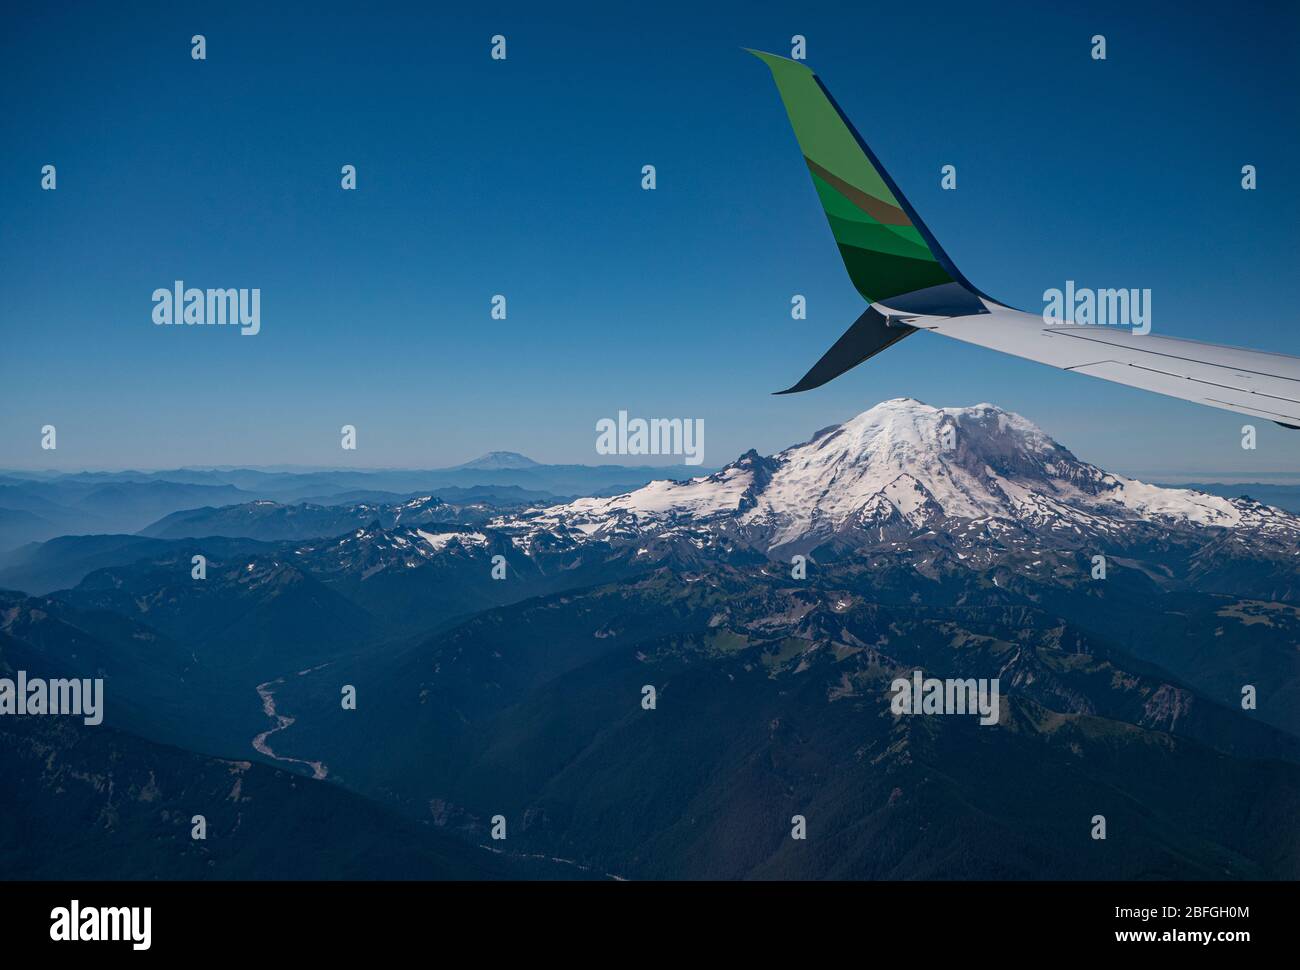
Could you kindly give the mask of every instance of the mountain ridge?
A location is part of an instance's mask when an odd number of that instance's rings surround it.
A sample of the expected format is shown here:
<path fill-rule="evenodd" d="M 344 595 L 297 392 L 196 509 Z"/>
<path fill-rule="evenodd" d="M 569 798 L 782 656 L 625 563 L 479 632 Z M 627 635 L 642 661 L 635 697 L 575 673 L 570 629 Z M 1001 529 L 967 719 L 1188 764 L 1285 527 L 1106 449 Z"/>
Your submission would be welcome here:
<path fill-rule="evenodd" d="M 667 534 L 675 530 L 715 525 L 733 540 L 769 555 L 806 551 L 830 540 L 860 546 L 902 538 L 928 528 L 960 529 L 971 525 L 996 531 L 1011 525 L 1038 536 L 1052 532 L 1111 538 L 1149 528 L 1193 531 L 1211 527 L 1284 543 L 1300 541 L 1300 517 L 1256 502 L 1146 484 L 1083 462 L 1027 419 L 987 403 L 964 408 L 936 408 L 902 397 L 885 402 L 767 458 L 751 450 L 713 474 L 682 481 L 658 481 L 615 497 L 578 499 L 568 504 L 496 518 L 487 524 L 516 532 L 524 542 L 545 529 L 581 542 L 593 539 Z"/>

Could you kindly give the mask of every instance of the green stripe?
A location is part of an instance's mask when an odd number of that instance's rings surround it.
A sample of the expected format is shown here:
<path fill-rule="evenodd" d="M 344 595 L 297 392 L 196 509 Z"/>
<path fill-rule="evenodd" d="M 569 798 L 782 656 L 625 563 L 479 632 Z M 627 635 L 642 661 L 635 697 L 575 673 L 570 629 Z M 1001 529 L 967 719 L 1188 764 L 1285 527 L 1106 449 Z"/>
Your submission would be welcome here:
<path fill-rule="evenodd" d="M 913 259 L 934 262 L 928 248 L 918 241 L 910 242 L 893 231 L 894 227 L 844 220 L 829 214 L 828 220 L 837 243 L 861 249 L 907 257 Z"/>
<path fill-rule="evenodd" d="M 877 302 L 895 296 L 953 281 L 936 262 L 928 260 L 920 260 L 872 250 L 865 250 L 850 246 L 840 245 L 839 249 L 855 288 L 869 302 Z"/>

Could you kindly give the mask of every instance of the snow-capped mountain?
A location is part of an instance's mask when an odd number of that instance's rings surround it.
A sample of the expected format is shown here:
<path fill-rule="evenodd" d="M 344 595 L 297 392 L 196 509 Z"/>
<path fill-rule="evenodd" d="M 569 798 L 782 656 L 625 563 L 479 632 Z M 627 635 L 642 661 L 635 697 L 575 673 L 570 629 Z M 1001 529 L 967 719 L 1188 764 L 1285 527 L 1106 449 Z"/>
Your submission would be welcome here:
<path fill-rule="evenodd" d="M 714 474 L 686 481 L 657 481 L 618 497 L 581 499 L 568 504 L 497 518 L 488 525 L 514 534 L 516 547 L 527 550 L 543 535 L 575 541 L 639 542 L 653 536 L 688 536 L 696 545 L 721 540 L 773 555 L 838 542 L 859 546 L 898 540 L 930 530 L 952 534 L 1004 534 L 1009 530 L 1070 540 L 1188 530 L 1293 543 L 1300 539 L 1299 517 L 1243 499 L 1229 499 L 1184 489 L 1163 488 L 1107 472 L 1080 460 L 1027 419 L 989 404 L 960 408 L 937 408 L 906 398 L 886 401 L 844 423 L 818 432 L 812 439 L 767 458 L 750 451 Z"/>
<path fill-rule="evenodd" d="M 454 466 L 454 470 L 518 470 L 539 467 L 538 463 L 528 457 L 516 452 L 504 451 L 493 451 L 460 465 Z"/>
<path fill-rule="evenodd" d="M 918 593 L 914 575 L 959 586 L 1071 585 L 1089 574 L 1099 553 L 1162 588 L 1190 588 L 1291 601 L 1300 597 L 1300 517 L 1253 501 L 1148 485 L 1081 461 L 1026 419 L 988 404 L 938 409 L 908 398 L 882 404 L 768 458 L 751 451 L 717 472 L 688 480 L 655 482 L 614 497 L 588 497 L 565 504 L 452 521 L 423 497 L 391 508 L 381 518 L 370 505 L 349 520 L 350 531 L 288 545 L 270 554 L 273 566 L 285 562 L 413 627 L 444 599 L 465 606 L 614 581 L 662 566 L 701 576 L 729 566 L 746 571 L 802 553 L 821 565 L 840 560 L 869 570 L 877 587 L 889 580 L 908 596 Z M 267 555 L 252 549 L 238 566 L 246 582 Z M 491 578 L 499 556 L 507 561 L 508 584 Z"/>

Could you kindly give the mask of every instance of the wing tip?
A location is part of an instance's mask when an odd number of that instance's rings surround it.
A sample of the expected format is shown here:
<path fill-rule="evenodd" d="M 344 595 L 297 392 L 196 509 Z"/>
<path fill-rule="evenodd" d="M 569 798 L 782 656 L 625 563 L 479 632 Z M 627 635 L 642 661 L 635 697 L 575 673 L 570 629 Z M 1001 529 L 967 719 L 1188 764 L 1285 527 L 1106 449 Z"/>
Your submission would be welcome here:
<path fill-rule="evenodd" d="M 814 77 L 816 73 L 803 62 L 784 56 L 745 47 L 740 48 L 761 60 L 774 72 L 778 69 L 796 69 Z"/>
<path fill-rule="evenodd" d="M 777 396 L 798 393 L 813 389 L 822 385 L 825 381 L 814 384 L 807 384 L 802 380 L 792 386 L 782 390 L 771 392 L 772 396 Z"/>

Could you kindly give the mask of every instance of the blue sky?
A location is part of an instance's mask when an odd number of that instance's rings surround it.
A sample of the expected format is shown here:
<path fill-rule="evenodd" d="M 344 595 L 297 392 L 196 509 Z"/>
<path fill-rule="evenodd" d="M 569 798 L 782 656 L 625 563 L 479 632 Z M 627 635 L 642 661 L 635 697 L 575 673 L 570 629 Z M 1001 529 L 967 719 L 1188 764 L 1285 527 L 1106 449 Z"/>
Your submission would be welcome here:
<path fill-rule="evenodd" d="M 1300 470 L 1300 434 L 1259 422 L 1259 449 L 1240 449 L 1241 417 L 1061 372 L 923 334 L 817 391 L 772 398 L 801 375 L 860 313 L 768 72 L 742 45 L 788 54 L 791 34 L 807 36 L 808 59 L 958 266 L 981 289 L 1010 304 L 1036 310 L 1047 286 L 1151 287 L 1155 332 L 1300 354 L 1297 291 L 1296 8 L 1093 4 L 1090 11 L 936 2 L 851 10 L 807 3 L 601 7 L 497 3 L 489 12 L 448 12 L 430 4 L 90 4 L 10 11 L 0 47 L 6 108 L 0 115 L 0 466 L 72 469 L 278 463 L 423 467 L 453 464 L 492 449 L 519 450 L 541 461 L 597 463 L 595 421 L 618 414 L 705 419 L 705 464 L 720 465 L 751 446 L 770 453 L 892 396 L 954 406 L 989 401 L 1026 415 L 1082 457 L 1118 471 L 1256 473 Z M 261 287 L 262 333 L 153 326 L 150 293 L 178 278 L 195 287 Z M 41 425 L 58 426 L 58 451 L 39 450 Z M 358 191 L 339 190 L 342 164 L 358 166 Z M 341 425 L 358 427 L 358 451 L 339 450 Z M 58 190 L 39 190 L 40 167 L 57 164 Z M 1258 166 L 1259 190 L 1241 191 L 1240 167 Z M 958 167 L 958 191 L 939 189 L 942 164 Z M 640 167 L 657 165 L 658 190 L 640 191 Z M 808 296 L 808 320 L 789 319 L 793 293 Z M 508 320 L 489 319 L 494 293 L 509 298 Z M 1089 58 L 1092 34 L 1107 36 L 1108 60 Z M 494 33 L 507 35 L 507 61 L 489 59 Z M 190 59 L 193 33 L 207 36 L 207 61 Z"/>

